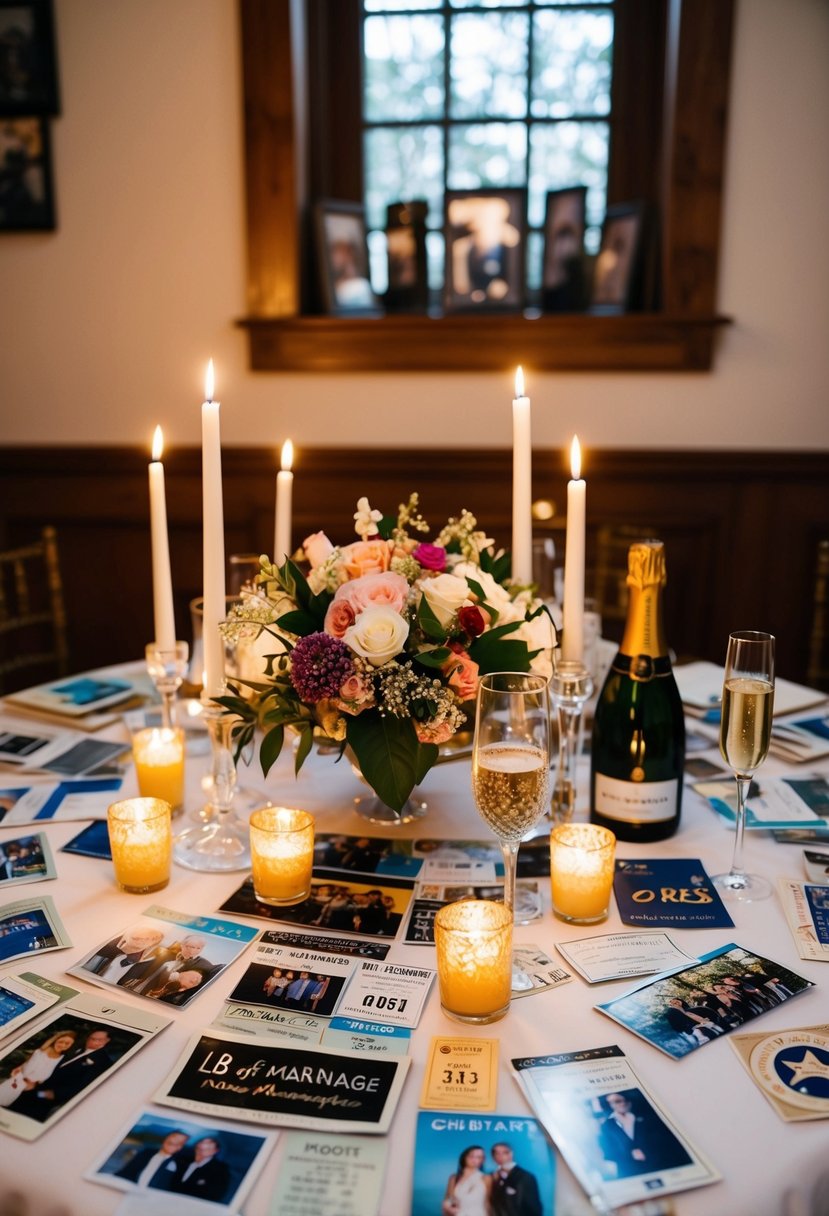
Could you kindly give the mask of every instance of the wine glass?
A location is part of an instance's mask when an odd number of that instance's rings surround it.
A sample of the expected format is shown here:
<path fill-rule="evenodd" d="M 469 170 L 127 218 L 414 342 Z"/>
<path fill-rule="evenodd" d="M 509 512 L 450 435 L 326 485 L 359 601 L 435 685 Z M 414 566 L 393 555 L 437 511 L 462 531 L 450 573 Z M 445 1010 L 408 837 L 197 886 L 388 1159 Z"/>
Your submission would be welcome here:
<path fill-rule="evenodd" d="M 745 823 L 745 804 L 752 776 L 766 757 L 770 743 L 774 690 L 774 665 L 775 639 L 771 634 L 752 631 L 740 631 L 730 634 L 726 659 L 721 710 L 720 749 L 723 758 L 735 773 L 737 788 L 736 834 L 730 872 L 714 876 L 713 881 L 722 893 L 741 903 L 766 899 L 772 892 L 771 884 L 763 877 L 746 873 L 743 867 L 742 852 Z"/>
<path fill-rule="evenodd" d="M 505 866 L 504 903 L 515 916 L 515 884 L 519 844 L 543 816 L 547 808 L 550 753 L 550 723 L 547 679 L 540 676 L 522 673 L 492 673 L 481 678 L 478 691 L 472 761 L 472 781 L 473 795 L 480 815 L 499 839 Z"/>

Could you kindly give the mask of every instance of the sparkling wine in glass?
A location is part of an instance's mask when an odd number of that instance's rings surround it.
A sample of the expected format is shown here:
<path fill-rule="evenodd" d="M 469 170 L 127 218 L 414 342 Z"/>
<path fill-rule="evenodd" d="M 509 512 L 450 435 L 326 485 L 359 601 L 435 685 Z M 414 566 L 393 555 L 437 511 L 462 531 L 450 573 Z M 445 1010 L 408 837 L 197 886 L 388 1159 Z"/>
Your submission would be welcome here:
<path fill-rule="evenodd" d="M 472 782 L 473 794 L 479 814 L 498 838 L 504 859 L 505 873 L 504 902 L 515 914 L 515 884 L 518 847 L 546 812 L 550 756 L 550 724 L 547 680 L 540 676 L 522 673 L 492 673 L 481 678 L 478 693 L 472 763 Z"/>
<path fill-rule="evenodd" d="M 745 872 L 742 860 L 746 799 L 752 776 L 766 757 L 770 744 L 774 689 L 774 664 L 775 638 L 766 632 L 739 631 L 729 635 L 723 690 L 720 733 L 720 752 L 735 774 L 737 787 L 736 834 L 731 868 L 728 873 L 715 876 L 713 881 L 723 894 L 742 903 L 768 898 L 773 888 L 765 878 Z"/>

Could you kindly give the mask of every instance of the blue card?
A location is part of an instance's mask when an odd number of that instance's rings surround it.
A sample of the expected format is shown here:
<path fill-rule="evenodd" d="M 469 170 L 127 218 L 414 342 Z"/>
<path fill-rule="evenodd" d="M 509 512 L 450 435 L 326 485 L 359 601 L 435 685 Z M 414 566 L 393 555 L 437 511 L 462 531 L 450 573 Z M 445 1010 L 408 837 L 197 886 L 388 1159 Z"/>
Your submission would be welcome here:
<path fill-rule="evenodd" d="M 673 859 L 617 860 L 613 891 L 622 923 L 650 928 L 715 928 L 732 927 L 734 923 L 699 859 Z"/>
<path fill-rule="evenodd" d="M 823 946 L 829 945 L 829 885 L 804 884 L 804 889 L 816 935 L 819 943 Z"/>

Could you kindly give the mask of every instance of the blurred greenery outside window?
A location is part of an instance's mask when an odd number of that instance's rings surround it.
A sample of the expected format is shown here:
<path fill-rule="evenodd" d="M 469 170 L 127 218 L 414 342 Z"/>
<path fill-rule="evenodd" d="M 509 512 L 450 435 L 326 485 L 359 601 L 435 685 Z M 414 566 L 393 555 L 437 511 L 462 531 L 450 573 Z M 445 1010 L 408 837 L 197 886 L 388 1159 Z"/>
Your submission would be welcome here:
<path fill-rule="evenodd" d="M 607 196 L 614 19 L 613 0 L 593 4 L 579 0 L 362 0 L 362 106 L 364 191 L 373 287 L 382 294 L 387 287 L 386 209 L 389 204 L 421 198 L 428 202 L 427 242 L 430 289 L 439 290 L 444 280 L 443 198 L 445 190 L 520 187 L 528 189 L 527 284 L 530 291 L 540 288 L 546 191 L 580 185 L 587 186 L 587 252 L 597 252 Z"/>

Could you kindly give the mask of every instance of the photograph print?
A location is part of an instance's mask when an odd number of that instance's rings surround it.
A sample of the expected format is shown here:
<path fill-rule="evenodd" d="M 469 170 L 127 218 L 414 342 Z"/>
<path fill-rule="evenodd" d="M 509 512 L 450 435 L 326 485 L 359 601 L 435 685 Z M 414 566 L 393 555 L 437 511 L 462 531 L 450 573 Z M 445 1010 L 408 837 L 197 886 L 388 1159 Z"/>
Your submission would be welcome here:
<path fill-rule="evenodd" d="M 315 212 L 317 251 L 323 305 L 327 314 L 371 314 L 380 311 L 380 302 L 372 287 L 370 280 L 365 214 L 361 204 L 344 201 L 329 200 L 316 203 Z"/>
<path fill-rule="evenodd" d="M 0 119 L 0 232 L 49 231 L 55 229 L 55 220 L 49 128 L 47 120 L 34 117 Z"/>
<path fill-rule="evenodd" d="M 0 889 L 12 885 L 53 878 L 57 875 L 52 860 L 47 837 L 44 832 L 4 841 L 0 845 Z"/>
<path fill-rule="evenodd" d="M 680 1058 L 742 1026 L 813 986 L 812 982 L 787 968 L 733 944 L 729 944 L 688 967 L 658 977 L 619 997 L 595 1007 L 670 1056 Z"/>
<path fill-rule="evenodd" d="M 628 311 L 635 303 L 641 277 L 643 214 L 643 206 L 639 203 L 624 203 L 608 207 L 603 225 L 600 248 L 595 262 L 591 303 L 594 311 L 611 313 Z"/>
<path fill-rule="evenodd" d="M 265 918 L 269 920 L 321 930 L 334 935 L 354 935 L 389 939 L 395 937 L 411 898 L 412 886 L 410 882 L 389 877 L 378 878 L 376 882 L 345 880 L 341 871 L 319 869 L 313 872 L 310 897 L 296 905 L 281 907 L 263 905 L 256 900 L 250 878 L 221 907 L 222 911 Z"/>
<path fill-rule="evenodd" d="M 680 1140 L 663 1120 L 639 1088 L 629 1088 L 603 1094 L 585 1101 L 592 1123 L 596 1143 L 593 1161 L 598 1161 L 603 1178 L 611 1181 L 656 1172 L 660 1173 L 692 1164 L 692 1158 Z"/>
<path fill-rule="evenodd" d="M 24 957 L 30 958 L 36 952 L 65 948 L 71 944 L 64 929 L 52 900 L 47 898 L 28 901 L 20 901 L 0 907 L 0 964 Z"/>
<path fill-rule="evenodd" d="M 446 270 L 444 307 L 448 311 L 517 309 L 524 303 L 526 207 L 526 191 L 522 189 L 506 189 L 448 190 L 445 195 Z"/>
<path fill-rule="evenodd" d="M 583 308 L 586 303 L 584 289 L 584 238 L 586 223 L 586 204 L 587 186 L 579 186 L 547 192 L 544 232 L 544 252 L 542 274 L 543 308 L 548 311 L 573 311 Z"/>
<path fill-rule="evenodd" d="M 274 967 L 252 962 L 231 993 L 229 999 L 241 1003 L 302 1012 L 314 1016 L 330 1016 L 349 976 L 325 971 L 319 964 L 309 969 L 282 966 Z"/>
<path fill-rule="evenodd" d="M 58 99 L 53 6 L 52 0 L 0 0 L 0 116 L 29 115 L 54 115 L 58 113 Z"/>

